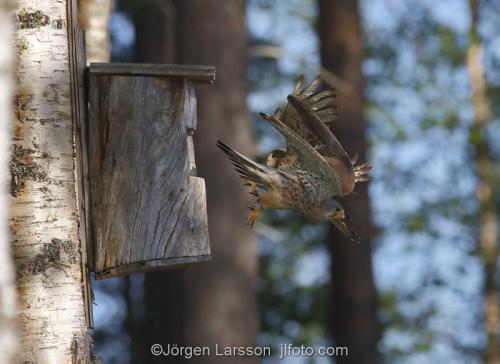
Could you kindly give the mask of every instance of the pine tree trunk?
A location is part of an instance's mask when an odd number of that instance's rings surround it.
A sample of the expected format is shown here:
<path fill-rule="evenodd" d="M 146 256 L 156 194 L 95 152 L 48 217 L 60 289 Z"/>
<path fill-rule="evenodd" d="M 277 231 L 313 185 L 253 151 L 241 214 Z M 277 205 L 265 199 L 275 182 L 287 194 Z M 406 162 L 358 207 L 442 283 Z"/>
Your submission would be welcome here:
<path fill-rule="evenodd" d="M 214 86 L 197 87 L 198 113 L 198 129 L 195 134 L 196 163 L 198 168 L 198 176 L 205 178 L 207 187 L 208 219 L 213 261 L 179 270 L 148 274 L 145 280 L 145 295 L 146 317 L 143 333 L 148 346 L 153 343 L 209 346 L 214 350 L 217 343 L 220 347 L 255 345 L 257 333 L 257 317 L 253 286 L 256 270 L 254 235 L 244 222 L 248 200 L 242 185 L 224 156 L 215 146 L 217 139 L 222 139 L 236 146 L 243 152 L 251 154 L 253 150 L 249 116 L 246 104 L 246 55 L 245 2 L 241 0 L 220 1 L 216 0 L 191 0 L 187 1 L 168 2 L 155 12 L 151 8 L 135 17 L 138 51 L 136 59 L 145 62 L 173 62 L 183 64 L 203 64 L 216 66 L 217 76 Z M 203 359 L 203 363 L 255 363 L 258 359 L 249 357 L 217 357 L 213 355 Z M 163 44 L 154 44 L 149 37 L 153 28 L 165 40 Z M 163 19 L 163 24 L 154 24 L 154 19 Z M 144 14 L 157 14 L 150 17 Z M 167 19 L 173 19 L 174 25 Z M 156 49 L 157 54 L 151 54 Z"/>
<path fill-rule="evenodd" d="M 0 59 L 0 351 L 1 355 L 0 363 L 13 363 L 18 348 L 17 315 L 17 302 L 15 282 L 14 265 L 11 254 L 10 239 L 7 228 L 8 216 L 8 176 L 10 123 L 13 115 L 12 110 L 12 100 L 14 92 L 13 84 L 14 60 L 14 46 L 12 40 L 12 35 L 14 31 L 14 14 L 15 4 L 13 0 L 0 2 Z"/>
<path fill-rule="evenodd" d="M 91 341 L 87 326 L 85 311 L 81 248 L 75 177 L 75 131 L 72 107 L 73 91 L 70 72 L 70 51 L 68 30 L 72 20 L 67 17 L 74 5 L 67 0 L 55 1 L 49 0 L 37 1 L 19 0 L 17 12 L 17 89 L 12 140 L 11 183 L 11 227 L 13 251 L 17 267 L 17 281 L 19 302 L 21 346 L 18 358 L 19 362 L 40 363 L 92 363 Z"/>
<path fill-rule="evenodd" d="M 109 20 L 112 10 L 112 0 L 78 0 L 78 9 L 79 11 L 78 18 L 80 26 L 85 30 L 87 62 L 109 62 L 110 58 L 110 40 L 108 28 Z"/>
<path fill-rule="evenodd" d="M 478 179 L 478 184 L 476 191 L 479 202 L 480 226 L 478 247 L 485 266 L 483 291 L 484 297 L 484 318 L 487 337 L 487 344 L 484 354 L 485 364 L 500 364 L 500 343 L 499 339 L 500 331 L 500 308 L 499 295 L 495 284 L 496 268 L 499 253 L 498 240 L 497 212 L 493 195 L 495 188 L 493 169 L 493 165 L 490 154 L 488 142 L 484 137 L 484 132 L 490 120 L 490 112 L 486 92 L 487 87 L 482 64 L 482 47 L 478 29 L 478 5 L 476 0 L 470 0 L 470 8 L 472 16 L 470 33 L 471 38 L 466 60 L 472 92 L 472 104 L 474 112 L 473 124 L 471 128 L 471 134 L 475 151 L 475 166 Z"/>
<path fill-rule="evenodd" d="M 206 179 L 209 228 L 212 250 L 213 262 L 188 269 L 183 273 L 183 282 L 186 295 L 185 331 L 188 342 L 195 344 L 207 343 L 212 346 L 240 346 L 255 345 L 257 333 L 257 315 L 253 287 L 256 271 L 255 234 L 246 226 L 245 219 L 247 213 L 248 195 L 225 156 L 214 146 L 218 138 L 238 147 L 240 152 L 251 156 L 254 151 L 254 143 L 251 132 L 251 123 L 246 102 L 247 40 L 245 22 L 245 1 L 241 0 L 180 0 L 179 4 L 178 43 L 178 56 L 181 62 L 187 64 L 208 64 L 216 66 L 217 75 L 214 87 L 199 87 L 197 91 L 198 101 L 198 129 L 195 135 L 195 150 L 199 176 Z M 256 363 L 259 359 L 250 357 L 225 358 L 223 362 L 212 356 L 209 363 Z"/>
<path fill-rule="evenodd" d="M 134 12 L 133 17 L 136 31 L 135 52 L 135 62 L 154 63 L 176 63 L 177 55 L 176 48 L 177 44 L 176 40 L 177 12 L 175 4 L 172 0 L 144 0 L 140 7 Z"/>
<path fill-rule="evenodd" d="M 328 243 L 332 261 L 332 294 L 331 327 L 336 345 L 348 347 L 349 355 L 336 358 L 337 363 L 373 364 L 379 362 L 377 349 L 378 331 L 376 315 L 377 307 L 377 299 L 372 270 L 371 253 L 371 241 L 373 233 L 370 217 L 370 205 L 365 182 L 356 186 L 356 193 L 342 202 L 352 218 L 354 227 L 361 237 L 361 245 L 354 244 L 343 237 L 339 231 L 332 227 Z M 357 1 L 353 0 L 319 0 L 321 54 L 322 66 L 352 86 L 351 92 L 347 95 L 339 93 L 338 98 L 340 119 L 333 130 L 351 156 L 357 153 L 361 160 L 365 160 L 367 145 L 365 138 L 366 123 L 363 114 L 363 82 L 361 67 L 363 55 L 362 34 Z"/>

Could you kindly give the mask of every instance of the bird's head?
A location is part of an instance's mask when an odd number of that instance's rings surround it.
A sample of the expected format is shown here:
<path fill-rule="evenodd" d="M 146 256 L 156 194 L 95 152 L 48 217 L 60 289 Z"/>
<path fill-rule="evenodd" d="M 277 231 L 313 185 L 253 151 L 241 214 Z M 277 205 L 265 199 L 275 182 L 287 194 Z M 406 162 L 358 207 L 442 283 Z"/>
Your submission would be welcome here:
<path fill-rule="evenodd" d="M 268 167 L 274 168 L 278 168 L 281 159 L 286 157 L 288 155 L 287 154 L 286 150 L 279 148 L 278 148 L 269 153 L 266 159 L 266 163 Z"/>
<path fill-rule="evenodd" d="M 322 202 L 320 206 L 324 214 L 326 220 L 341 220 L 346 219 L 346 214 L 344 209 L 340 203 L 334 199 L 332 198 L 327 198 Z"/>
<path fill-rule="evenodd" d="M 321 208 L 323 211 L 326 220 L 327 220 L 334 225 L 347 237 L 352 241 L 359 243 L 360 239 L 358 235 L 353 231 L 349 223 L 351 219 L 342 206 L 339 202 L 332 198 L 329 198 L 324 200 L 321 204 Z"/>

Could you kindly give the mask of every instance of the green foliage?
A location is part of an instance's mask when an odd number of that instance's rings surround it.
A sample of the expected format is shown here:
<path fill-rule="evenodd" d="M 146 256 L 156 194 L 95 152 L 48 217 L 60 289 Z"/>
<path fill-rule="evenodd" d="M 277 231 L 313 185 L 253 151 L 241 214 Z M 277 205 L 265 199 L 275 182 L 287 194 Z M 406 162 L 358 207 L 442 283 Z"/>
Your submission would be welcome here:
<path fill-rule="evenodd" d="M 437 15 L 439 7 L 423 2 L 403 1 L 385 5 L 394 17 L 386 23 L 370 17 L 365 9 L 365 26 L 368 108 L 373 146 L 375 179 L 372 185 L 375 218 L 382 230 L 375 263 L 381 279 L 380 315 L 383 331 L 381 346 L 385 361 L 389 363 L 438 362 L 477 363 L 483 333 L 477 323 L 480 316 L 480 285 L 463 284 L 465 276 L 480 281 L 481 273 L 473 273 L 479 263 L 474 244 L 478 229 L 478 205 L 475 196 L 476 179 L 471 145 L 483 145 L 488 135 L 471 127 L 472 116 L 465 59 L 469 39 L 468 26 L 462 26 L 451 16 L 445 19 Z M 463 8 L 449 5 L 448 15 Z M 497 90 L 490 90 L 490 98 L 500 97 Z M 372 2 L 365 2 L 365 8 L 370 9 Z M 447 330 L 445 326 L 454 326 L 455 330 Z"/>
<path fill-rule="evenodd" d="M 301 269 L 301 258 L 324 252 L 324 248 L 320 240 L 324 232 L 295 214 L 269 211 L 265 213 L 263 223 L 279 231 L 280 241 L 274 241 L 264 238 L 260 239 L 262 247 L 259 256 L 259 277 L 256 287 L 259 299 L 262 332 L 278 340 L 282 340 L 295 345 L 311 345 L 327 335 L 326 325 L 328 310 L 327 304 L 329 292 L 328 281 L 328 275 L 317 282 L 305 284 L 300 281 L 298 274 Z M 328 266 L 317 268 L 328 271 Z M 304 269 L 313 269 L 309 266 Z"/>
<path fill-rule="evenodd" d="M 455 31 L 449 27 L 437 25 L 436 28 L 435 33 L 439 40 L 440 46 L 440 50 L 443 57 L 453 67 L 457 67 L 462 66 L 465 58 L 465 53 L 464 44 L 460 42 L 459 37 Z"/>
<path fill-rule="evenodd" d="M 428 216 L 424 214 L 422 214 L 416 213 L 418 214 L 413 214 L 407 217 L 405 223 L 405 229 L 410 233 L 415 233 L 425 231 L 428 227 Z"/>

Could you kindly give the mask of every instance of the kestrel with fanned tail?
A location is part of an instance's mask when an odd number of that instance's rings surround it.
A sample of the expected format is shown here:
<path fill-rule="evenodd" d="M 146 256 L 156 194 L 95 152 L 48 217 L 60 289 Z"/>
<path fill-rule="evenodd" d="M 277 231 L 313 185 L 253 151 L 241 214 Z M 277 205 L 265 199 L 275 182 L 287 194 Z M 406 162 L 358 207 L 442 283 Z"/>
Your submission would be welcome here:
<path fill-rule="evenodd" d="M 349 218 L 340 203 L 332 197 L 341 197 L 352 193 L 357 182 L 368 181 L 371 167 L 368 163 L 358 165 L 355 158 L 351 159 L 330 129 L 337 118 L 334 92 L 330 89 L 318 92 L 321 81 L 319 76 L 304 88 L 302 75 L 298 81 L 292 94 L 288 96 L 288 103 L 284 109 L 278 109 L 274 115 L 259 114 L 285 137 L 287 144 L 286 149 L 275 149 L 267 156 L 266 165 L 260 164 L 239 153 L 220 141 L 216 144 L 228 155 L 236 170 L 251 189 L 251 194 L 257 197 L 257 201 L 250 208 L 248 223 L 251 227 L 263 209 L 290 209 L 298 212 L 307 218 L 318 221 L 328 221 L 335 225 L 341 232 L 353 241 L 359 242 L 359 238 L 349 225 Z"/>

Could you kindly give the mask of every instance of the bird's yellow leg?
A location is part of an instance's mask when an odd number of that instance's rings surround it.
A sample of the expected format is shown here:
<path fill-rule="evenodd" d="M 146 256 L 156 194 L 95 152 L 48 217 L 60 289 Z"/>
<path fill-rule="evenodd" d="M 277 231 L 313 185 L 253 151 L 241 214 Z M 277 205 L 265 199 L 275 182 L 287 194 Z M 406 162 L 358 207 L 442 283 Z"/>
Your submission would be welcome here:
<path fill-rule="evenodd" d="M 256 205 L 254 205 L 250 207 L 249 208 L 250 211 L 247 220 L 247 222 L 251 229 L 253 226 L 256 220 L 260 214 L 264 209 L 263 207 Z"/>
<path fill-rule="evenodd" d="M 249 214 L 247 218 L 247 224 L 252 228 L 256 220 L 259 215 L 264 209 L 264 208 L 260 206 L 260 199 L 259 199 L 248 209 L 250 210 Z M 246 184 L 251 190 L 250 194 L 259 198 L 259 195 L 257 190 L 256 189 L 257 185 L 253 182 L 249 181 Z"/>
<path fill-rule="evenodd" d="M 257 186 L 254 182 L 247 181 L 249 182 L 245 183 L 246 186 L 250 187 L 251 191 L 250 192 L 251 195 L 258 197 L 258 193 L 256 189 L 256 185 Z"/>

